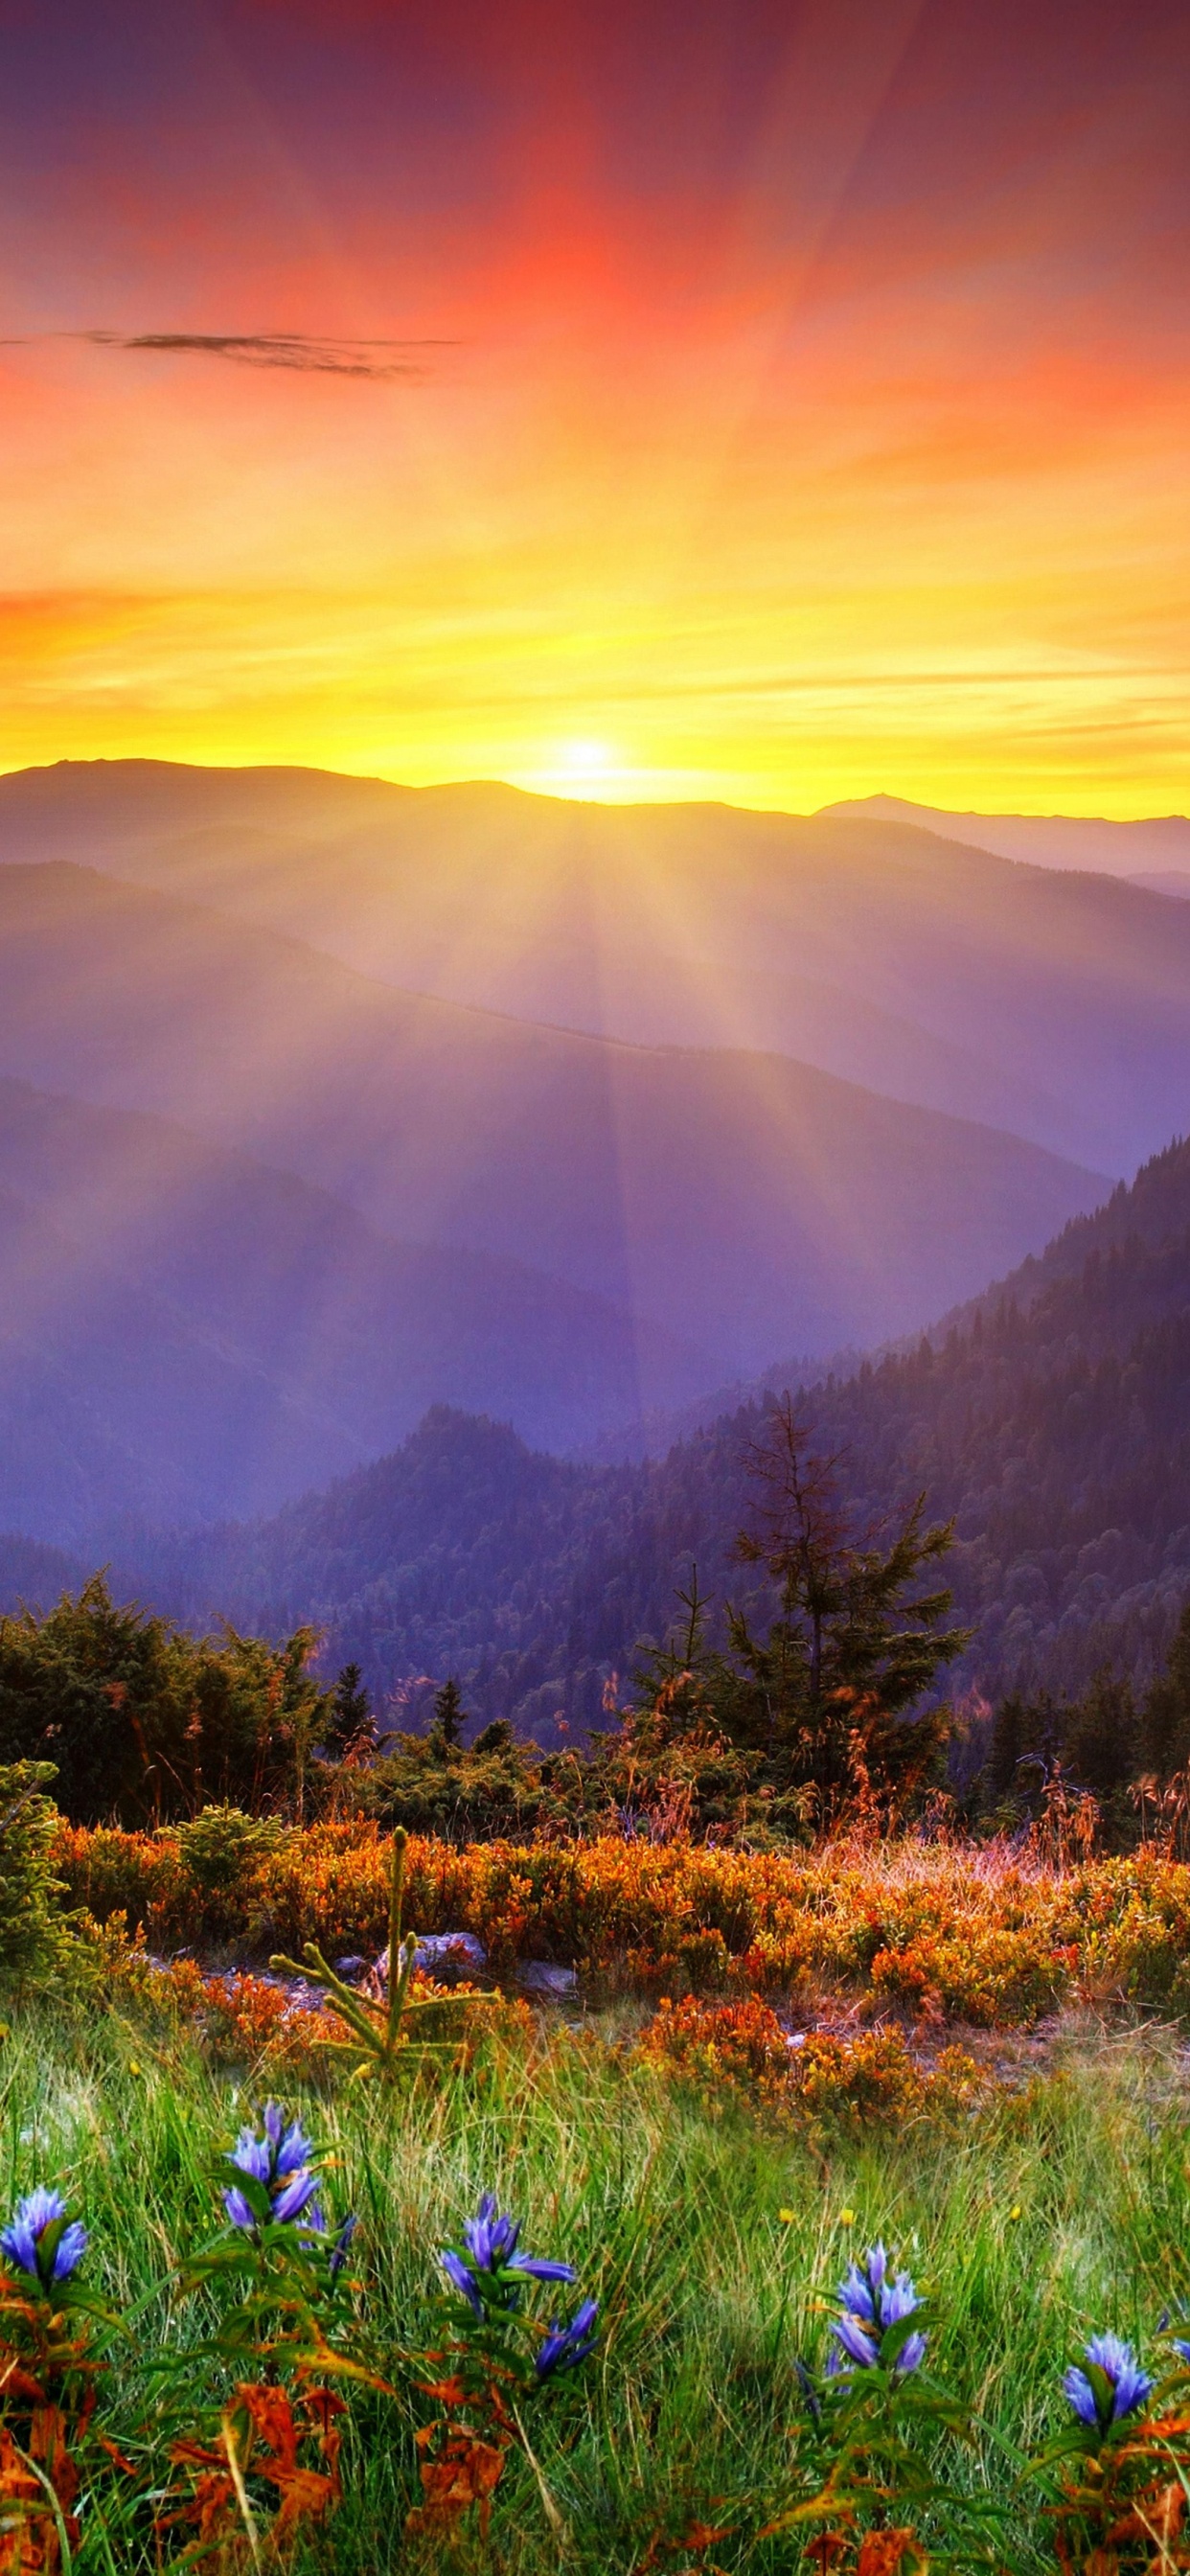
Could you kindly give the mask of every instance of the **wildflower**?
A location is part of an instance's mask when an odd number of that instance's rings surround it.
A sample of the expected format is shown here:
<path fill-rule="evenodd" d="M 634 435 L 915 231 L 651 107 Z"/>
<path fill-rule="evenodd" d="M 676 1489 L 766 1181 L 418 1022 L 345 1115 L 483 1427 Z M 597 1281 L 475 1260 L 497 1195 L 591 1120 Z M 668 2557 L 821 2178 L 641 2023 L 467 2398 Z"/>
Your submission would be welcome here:
<path fill-rule="evenodd" d="M 39 2187 L 18 2203 L 12 2219 L 0 2233 L 0 2250 L 21 2270 L 47 2295 L 54 2285 L 66 2281 L 76 2269 L 88 2244 L 88 2232 L 78 2220 L 66 2222 L 66 2204 L 59 2193 Z"/>
<path fill-rule="evenodd" d="M 831 2353 L 826 2367 L 831 2375 L 844 2374 L 854 2367 L 869 2368 L 879 2364 L 883 2335 L 913 2314 L 923 2304 L 908 2273 L 902 2272 L 890 2280 L 887 2251 L 880 2241 L 866 2251 L 860 2263 L 852 2263 L 837 2293 L 843 2310 L 830 2329 L 840 2350 Z M 892 2366 L 898 2373 L 915 2371 L 924 2357 L 927 2337 L 917 2330 L 903 2342 Z"/>
<path fill-rule="evenodd" d="M 275 2223 L 291 2223 L 302 2217 L 306 2229 L 321 2233 L 326 2223 L 317 2197 L 318 2181 L 308 2162 L 314 2147 L 295 2120 L 286 2130 L 281 2106 L 270 2100 L 263 2114 L 263 2134 L 259 2136 L 245 2126 L 228 2161 L 248 2179 L 264 2187 L 270 2202 L 269 2218 Z M 223 2190 L 224 2208 L 233 2226 L 253 2231 L 260 2222 L 251 2200 L 237 2184 Z"/>
<path fill-rule="evenodd" d="M 451 2283 L 467 2301 L 476 2315 L 482 2319 L 484 2311 L 483 2303 L 475 2276 L 460 2256 L 450 2249 L 442 2249 L 438 2258 Z"/>
<path fill-rule="evenodd" d="M 1141 2369 L 1130 2347 L 1115 2335 L 1105 2334 L 1092 2338 L 1085 2347 L 1085 2358 L 1092 2367 L 1093 2377 L 1074 2365 L 1067 2370 L 1062 2385 L 1075 2415 L 1093 2430 L 1104 2432 L 1140 2407 L 1148 2397 L 1154 2384 L 1151 2377 Z"/>
<path fill-rule="evenodd" d="M 596 2323 L 599 2304 L 589 2298 L 581 2304 L 569 2325 L 561 2328 L 555 2320 L 535 2359 L 535 2369 L 539 2379 L 544 2379 L 559 2371 L 576 2367 L 589 2356 L 597 2340 Z"/>
<path fill-rule="evenodd" d="M 522 2223 L 497 2212 L 494 2194 L 486 2193 L 481 2200 L 476 2216 L 465 2223 L 463 2233 L 464 2254 L 454 2248 L 442 2249 L 438 2258 L 452 2283 L 479 2317 L 484 2313 L 484 2290 L 501 2305 L 514 2305 L 519 2290 L 505 2277 L 511 2273 L 542 2281 L 571 2283 L 577 2278 L 572 2265 L 548 2258 L 536 2258 L 518 2250 Z"/>
<path fill-rule="evenodd" d="M 338 2231 L 329 2258 L 328 2267 L 331 2279 L 337 2279 L 344 2268 L 351 2243 L 359 2223 L 357 2215 L 352 2212 L 344 2221 Z"/>
<path fill-rule="evenodd" d="M 841 2210 L 839 2214 L 839 2225 L 849 2228 L 856 2224 L 856 2213 L 848 2207 Z"/>

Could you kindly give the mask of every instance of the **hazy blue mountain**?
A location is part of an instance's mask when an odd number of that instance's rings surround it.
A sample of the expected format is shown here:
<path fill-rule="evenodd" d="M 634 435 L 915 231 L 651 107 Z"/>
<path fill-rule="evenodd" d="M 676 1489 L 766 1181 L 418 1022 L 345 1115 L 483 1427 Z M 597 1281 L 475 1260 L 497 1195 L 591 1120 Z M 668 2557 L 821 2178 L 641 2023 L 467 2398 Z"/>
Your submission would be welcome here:
<path fill-rule="evenodd" d="M 1162 1155 L 1099 1213 L 1067 1230 L 1045 1254 L 909 1350 L 806 1388 L 801 1409 L 813 1447 L 833 1457 L 858 1527 L 867 1529 L 925 1492 L 931 1514 L 958 1521 L 951 1566 L 961 1615 L 976 1632 L 953 1685 L 992 1693 L 1015 1684 L 1082 1689 L 1105 1660 L 1143 1679 L 1161 1662 L 1190 1588 L 1190 1143 Z M 750 1515 L 749 1446 L 764 1433 L 765 1400 L 748 1400 L 658 1458 L 595 1468 L 532 1454 L 508 1429 L 438 1408 L 397 1452 L 267 1521 L 172 1546 L 146 1540 L 128 1563 L 149 1593 L 200 1622 L 218 1605 L 282 1631 L 302 1616 L 326 1623 L 328 1663 L 357 1656 L 378 1692 L 419 1703 L 452 1670 L 479 1716 L 510 1715 L 545 1738 L 598 1721 L 604 1681 L 631 1668 L 639 1639 L 665 1633 L 693 1561 L 712 1602 L 754 1597 L 755 1573 L 732 1562 L 732 1539 Z"/>
<path fill-rule="evenodd" d="M 1164 892 L 1161 877 L 1190 870 L 1190 818 L 1179 815 L 1120 821 L 1105 818 L 981 813 L 934 808 L 880 793 L 867 798 L 841 801 L 821 809 L 825 816 L 851 817 L 919 827 L 947 840 L 961 842 L 1014 861 L 1064 870 L 1111 873 Z"/>
<path fill-rule="evenodd" d="M 124 1514 L 176 1523 L 266 1509 L 393 1444 L 436 1399 L 494 1408 L 534 1440 L 563 1447 L 636 1416 L 642 1345 L 651 1371 L 689 1390 L 706 1364 L 659 1333 L 649 1341 L 627 1315 L 596 1298 L 499 1256 L 387 1242 L 341 1200 L 157 1118 L 45 1095 L 0 1078 L 0 1525 L 78 1546 L 105 1541 Z"/>
<path fill-rule="evenodd" d="M 0 869 L 0 1071 L 87 1101 L 154 1112 L 342 1198 L 376 1231 L 410 1244 L 513 1261 L 632 1317 L 637 1407 L 672 1402 L 676 1375 L 688 1390 L 756 1370 L 776 1347 L 820 1351 L 887 1338 L 970 1293 L 1103 1194 L 1098 1177 L 1005 1134 L 885 1099 L 780 1056 L 623 1046 L 395 990 L 305 946 L 226 915 L 58 862 Z M 561 1376 L 575 1417 L 585 1404 L 587 1359 L 531 1328 L 484 1405 L 504 1405 L 509 1383 Z M 602 1388 L 586 1408 L 599 1429 L 609 1418 Z"/>
<path fill-rule="evenodd" d="M 1181 900 L 1190 899 L 1190 869 L 1166 869 L 1148 873 L 1140 872 L 1130 877 L 1130 882 L 1142 888 Z"/>
<path fill-rule="evenodd" d="M 922 830 L 890 799 L 862 812 L 800 817 L 705 806 L 606 807 L 533 796 L 485 783 L 419 790 L 301 770 L 197 770 L 155 762 L 68 764 L 0 779 L 0 855 L 13 863 L 67 857 L 298 939 L 373 979 L 481 1008 L 641 1044 L 784 1054 L 886 1095 L 1010 1130 L 1093 1167 L 1125 1175 L 1190 1117 L 1190 912 L 1142 886 L 1085 869 L 1175 867 L 1187 857 L 1190 824 L 1108 825 L 1033 818 L 951 818 L 921 809 Z M 987 828 L 1032 859 L 1038 867 L 968 844 Z"/>

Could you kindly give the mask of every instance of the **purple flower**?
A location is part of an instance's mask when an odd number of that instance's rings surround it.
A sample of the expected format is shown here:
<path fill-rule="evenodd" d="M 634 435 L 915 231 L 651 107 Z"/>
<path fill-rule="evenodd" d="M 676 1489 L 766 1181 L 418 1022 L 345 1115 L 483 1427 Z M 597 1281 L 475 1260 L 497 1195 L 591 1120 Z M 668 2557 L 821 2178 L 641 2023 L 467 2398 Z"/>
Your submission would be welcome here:
<path fill-rule="evenodd" d="M 306 2165 L 313 2152 L 312 2144 L 295 2120 L 282 2138 L 276 2151 L 275 2172 L 278 2178 L 283 2178 L 295 2172 L 298 2168 Z"/>
<path fill-rule="evenodd" d="M 1064 2392 L 1076 2416 L 1092 2430 L 1104 2432 L 1140 2407 L 1150 2395 L 1154 2381 L 1139 2365 L 1129 2345 L 1113 2334 L 1105 2334 L 1092 2338 L 1085 2347 L 1085 2357 L 1097 2376 L 1093 2379 L 1077 2366 L 1070 2366 L 1063 2380 Z"/>
<path fill-rule="evenodd" d="M 457 2253 L 450 2249 L 443 2249 L 438 2258 L 450 2281 L 466 2300 L 478 2317 L 483 2317 L 483 2305 L 475 2277 L 469 2267 Z"/>
<path fill-rule="evenodd" d="M 359 2223 L 358 2216 L 352 2212 L 343 2222 L 339 2229 L 329 2256 L 328 2268 L 331 2279 L 337 2279 L 345 2265 L 349 2249 Z"/>
<path fill-rule="evenodd" d="M 270 2199 L 270 2219 L 276 2223 L 291 2223 L 302 2219 L 305 2230 L 321 2233 L 325 2227 L 324 2214 L 315 2196 L 319 2184 L 307 2161 L 313 2153 L 312 2143 L 295 2120 L 287 2130 L 281 2106 L 270 2100 L 263 2113 L 263 2134 L 259 2135 L 244 2127 L 227 2161 L 247 2179 L 263 2187 Z M 232 2225 L 246 2231 L 254 2231 L 260 2222 L 249 2196 L 235 2183 L 223 2191 L 224 2208 Z"/>
<path fill-rule="evenodd" d="M 559 2371 L 576 2367 L 590 2355 L 597 2339 L 596 2321 L 598 2313 L 598 2303 L 589 2299 L 581 2304 L 570 2324 L 561 2328 L 556 2320 L 535 2358 L 535 2369 L 539 2379 L 544 2379 Z"/>
<path fill-rule="evenodd" d="M 494 2194 L 483 2195 L 476 2217 L 466 2222 L 463 2229 L 463 2240 L 478 2270 L 491 2272 L 511 2262 L 522 2228 L 510 2216 L 497 2214 Z"/>
<path fill-rule="evenodd" d="M 258 2138 L 245 2127 L 231 2153 L 230 2161 L 245 2175 L 267 2185 L 273 2172 L 273 2151 L 268 2137 Z"/>
<path fill-rule="evenodd" d="M 315 2199 L 318 2186 L 316 2174 L 304 2168 L 298 2168 L 284 2183 L 283 2188 L 274 2196 L 272 2213 L 275 2223 L 293 2222 L 305 2213 L 307 2225 L 321 2232 L 325 2224 L 320 2206 Z"/>
<path fill-rule="evenodd" d="M 66 2224 L 66 2204 L 59 2193 L 39 2187 L 19 2202 L 10 2223 L 0 2233 L 0 2250 L 44 2292 L 70 2278 L 80 2262 L 88 2242 L 88 2232 L 77 2219 Z"/>
<path fill-rule="evenodd" d="M 923 2303 L 909 2275 L 903 2271 L 890 2281 L 887 2251 L 879 2240 L 858 2263 L 852 2263 L 838 2291 L 842 2312 L 829 2329 L 838 2348 L 829 2355 L 826 2367 L 829 2376 L 845 2375 L 855 2367 L 870 2368 L 879 2365 L 884 2334 L 913 2314 Z M 927 2336 L 916 2331 L 902 2343 L 891 2366 L 901 2374 L 918 2369 L 925 2353 Z"/>
<path fill-rule="evenodd" d="M 485 2193 L 475 2216 L 464 2223 L 461 2246 L 440 2251 L 439 2259 L 450 2280 L 478 2316 L 484 2315 L 485 2299 L 489 2305 L 506 2308 L 515 2306 L 519 2292 L 506 2276 L 510 2273 L 541 2281 L 572 2283 L 576 2277 L 573 2267 L 555 2259 L 534 2257 L 519 2250 L 522 2223 L 498 2211 L 494 2194 Z"/>

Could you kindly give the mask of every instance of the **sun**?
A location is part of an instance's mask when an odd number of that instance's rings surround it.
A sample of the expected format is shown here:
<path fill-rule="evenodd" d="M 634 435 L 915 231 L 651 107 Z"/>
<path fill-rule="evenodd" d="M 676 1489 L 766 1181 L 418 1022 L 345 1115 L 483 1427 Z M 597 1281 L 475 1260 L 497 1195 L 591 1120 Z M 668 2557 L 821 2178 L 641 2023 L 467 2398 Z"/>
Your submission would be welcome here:
<path fill-rule="evenodd" d="M 615 756 L 610 745 L 597 739 L 582 738 L 567 741 L 560 746 L 557 765 L 560 772 L 572 778 L 590 780 L 606 776 L 616 767 Z"/>

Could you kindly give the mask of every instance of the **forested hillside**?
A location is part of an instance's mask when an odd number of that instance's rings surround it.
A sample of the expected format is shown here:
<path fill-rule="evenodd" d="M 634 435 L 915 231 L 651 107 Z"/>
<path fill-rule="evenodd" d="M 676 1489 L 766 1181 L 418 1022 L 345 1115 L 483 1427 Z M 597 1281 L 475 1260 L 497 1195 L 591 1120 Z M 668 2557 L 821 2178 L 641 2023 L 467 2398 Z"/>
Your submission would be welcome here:
<path fill-rule="evenodd" d="M 1047 1253 L 919 1348 L 806 1390 L 802 1411 L 814 1447 L 839 1459 L 839 1484 L 861 1528 L 925 1490 L 931 1516 L 956 1516 L 953 1576 L 960 1613 L 976 1634 L 952 1679 L 992 1694 L 1014 1684 L 1080 1688 L 1105 1659 L 1142 1679 L 1164 1655 L 1190 1584 L 1190 1145 L 1175 1145 L 1094 1218 L 1069 1229 Z M 732 1540 L 750 1512 L 748 1450 L 766 1419 L 763 1395 L 652 1461 L 589 1469 L 531 1454 L 508 1429 L 437 1409 L 397 1453 L 269 1522 L 180 1544 L 142 1545 L 130 1566 L 153 1598 L 193 1619 L 219 1609 L 282 1633 L 307 1616 L 327 1622 L 330 1661 L 358 1657 L 377 1692 L 455 1671 L 477 1716 L 509 1715 L 549 1742 L 559 1713 L 571 1729 L 597 1719 L 607 1675 L 630 1671 L 639 1639 L 664 1633 L 693 1560 L 713 1600 L 752 1598 L 758 1577 L 731 1561 Z"/>

